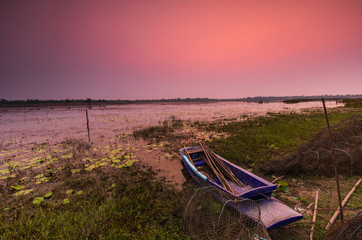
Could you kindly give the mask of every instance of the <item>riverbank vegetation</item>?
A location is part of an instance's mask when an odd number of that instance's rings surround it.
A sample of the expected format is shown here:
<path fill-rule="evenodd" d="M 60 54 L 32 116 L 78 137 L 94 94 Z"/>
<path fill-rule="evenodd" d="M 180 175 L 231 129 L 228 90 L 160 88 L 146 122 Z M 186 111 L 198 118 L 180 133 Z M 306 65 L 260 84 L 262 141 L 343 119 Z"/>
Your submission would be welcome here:
<path fill-rule="evenodd" d="M 51 149 L 47 144 L 31 151 L 39 151 L 39 156 L 33 161 L 45 168 L 42 174 L 25 175 L 24 171 L 35 168 L 34 166 L 21 170 L 8 159 L 8 169 L 2 170 L 0 191 L 2 199 L 0 203 L 0 239 L 189 239 L 182 227 L 181 221 L 184 191 L 193 191 L 189 184 L 180 192 L 158 177 L 155 171 L 135 160 L 134 149 L 120 149 L 115 143 L 108 149 L 98 149 L 90 144 L 75 140 L 68 140 L 61 146 L 72 146 L 65 149 Z M 169 144 L 160 146 L 161 150 L 170 154 L 175 158 L 179 157 L 178 150 L 184 146 L 196 145 L 200 140 L 205 141 L 216 153 L 249 170 L 254 172 L 271 181 L 279 176 L 267 175 L 260 170 L 261 166 L 273 159 L 290 154 L 326 127 L 323 110 L 312 110 L 302 113 L 276 114 L 271 113 L 266 116 L 243 119 L 228 119 L 212 122 L 184 122 L 175 118 L 152 127 L 136 131 L 134 137 L 141 138 L 151 143 L 168 142 Z M 297 176 L 286 176 L 277 182 L 278 188 L 274 195 L 292 208 L 303 209 L 314 201 L 314 190 L 320 190 L 320 209 L 316 224 L 315 239 L 322 239 L 326 224 L 338 205 L 334 179 L 329 177 L 301 175 Z M 309 236 L 312 216 L 310 211 L 306 211 L 303 220 L 271 232 L 272 239 L 303 239 Z M 361 108 L 338 108 L 329 110 L 329 118 L 331 125 L 336 125 L 349 118 L 361 114 Z M 357 190 L 346 207 L 345 218 L 351 218 L 360 207 L 362 192 Z M 360 176 L 354 175 L 341 175 L 342 198 L 346 195 Z M 55 162 L 46 162 L 50 159 Z M 57 162 L 62 162 L 58 167 Z"/>
<path fill-rule="evenodd" d="M 182 98 L 160 99 L 142 99 L 132 100 L 120 99 L 116 100 L 94 99 L 89 98 L 83 99 L 75 99 L 53 100 L 41 100 L 37 99 L 17 100 L 12 100 L 0 99 L 0 108 L 21 107 L 47 107 L 64 106 L 68 107 L 77 106 L 100 106 L 113 105 L 136 104 L 165 103 L 200 103 L 223 102 L 237 101 L 250 102 L 266 103 L 271 102 L 283 101 L 285 103 L 293 104 L 301 102 L 320 101 L 321 98 L 331 101 L 346 101 L 358 99 L 361 100 L 362 96 L 361 94 L 357 95 L 330 95 L 308 96 L 279 96 L 261 97 L 263 96 L 240 98 L 223 99 L 209 98 Z"/>

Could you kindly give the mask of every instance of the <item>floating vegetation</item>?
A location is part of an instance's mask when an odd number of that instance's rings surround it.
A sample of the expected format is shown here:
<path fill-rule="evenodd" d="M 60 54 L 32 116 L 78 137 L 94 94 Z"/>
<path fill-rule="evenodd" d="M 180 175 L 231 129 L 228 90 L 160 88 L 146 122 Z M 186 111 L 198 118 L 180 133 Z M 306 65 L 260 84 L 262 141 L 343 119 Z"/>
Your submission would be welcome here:
<path fill-rule="evenodd" d="M 73 157 L 73 154 L 71 153 L 69 154 L 63 155 L 62 158 L 65 159 L 69 159 Z"/>
<path fill-rule="evenodd" d="M 14 185 L 16 186 L 12 186 L 10 187 L 16 190 L 21 190 L 25 188 L 25 186 L 19 185 Z"/>
<path fill-rule="evenodd" d="M 112 184 L 109 188 L 108 187 L 106 191 L 109 191 L 116 186 L 116 184 Z"/>
<path fill-rule="evenodd" d="M 79 173 L 81 170 L 82 169 L 71 169 L 72 174 Z"/>
<path fill-rule="evenodd" d="M 24 189 L 26 190 L 21 190 L 13 194 L 13 196 L 17 196 L 26 195 L 33 191 L 33 189 Z"/>
<path fill-rule="evenodd" d="M 49 176 L 44 176 L 44 174 L 40 174 L 34 177 L 34 179 L 35 183 L 38 184 L 45 182 L 47 182 L 53 177 Z"/>
<path fill-rule="evenodd" d="M 33 204 L 38 205 L 39 205 L 44 201 L 44 197 L 35 197 L 33 200 Z"/>
<path fill-rule="evenodd" d="M 53 193 L 51 191 L 47 193 L 43 196 L 45 199 L 46 199 L 51 197 Z"/>
<path fill-rule="evenodd" d="M 71 190 L 67 190 L 66 193 L 68 195 L 69 195 L 73 194 L 74 190 L 70 189 Z"/>

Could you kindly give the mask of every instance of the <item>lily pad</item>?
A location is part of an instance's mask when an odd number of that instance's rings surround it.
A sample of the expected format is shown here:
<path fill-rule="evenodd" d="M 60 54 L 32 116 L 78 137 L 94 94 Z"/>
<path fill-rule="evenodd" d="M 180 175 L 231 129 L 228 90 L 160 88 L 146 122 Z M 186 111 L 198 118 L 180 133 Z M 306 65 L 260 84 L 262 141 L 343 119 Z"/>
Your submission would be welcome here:
<path fill-rule="evenodd" d="M 47 193 L 44 195 L 44 197 L 45 199 L 50 198 L 52 196 L 52 192 L 51 191 Z"/>
<path fill-rule="evenodd" d="M 113 184 L 106 190 L 109 191 L 117 185 L 115 184 Z"/>
<path fill-rule="evenodd" d="M 74 190 L 70 189 L 71 190 L 67 190 L 66 193 L 68 195 L 73 194 Z"/>
<path fill-rule="evenodd" d="M 35 197 L 33 200 L 33 204 L 39 205 L 44 201 L 44 197 Z"/>
<path fill-rule="evenodd" d="M 93 164 L 91 165 L 90 165 L 86 168 L 84 169 L 87 171 L 93 170 L 94 169 L 98 167 L 97 164 Z"/>
<path fill-rule="evenodd" d="M 31 192 L 32 192 L 33 189 L 27 189 L 25 190 L 21 190 L 13 194 L 13 196 L 16 196 L 25 195 Z"/>
<path fill-rule="evenodd" d="M 72 174 L 73 174 L 77 173 L 81 171 L 81 169 L 71 169 Z"/>
<path fill-rule="evenodd" d="M 38 174 L 40 175 L 37 175 L 33 178 L 41 178 L 45 175 L 43 174 Z"/>
<path fill-rule="evenodd" d="M 71 152 L 70 154 L 64 155 L 61 157 L 64 159 L 69 159 L 73 157 L 73 155 Z"/>
<path fill-rule="evenodd" d="M 283 181 L 279 181 L 278 184 L 283 187 L 289 186 L 287 185 L 289 184 Z"/>
<path fill-rule="evenodd" d="M 21 190 L 25 188 L 25 186 L 19 185 L 14 185 L 16 186 L 11 186 L 12 188 L 17 190 Z"/>

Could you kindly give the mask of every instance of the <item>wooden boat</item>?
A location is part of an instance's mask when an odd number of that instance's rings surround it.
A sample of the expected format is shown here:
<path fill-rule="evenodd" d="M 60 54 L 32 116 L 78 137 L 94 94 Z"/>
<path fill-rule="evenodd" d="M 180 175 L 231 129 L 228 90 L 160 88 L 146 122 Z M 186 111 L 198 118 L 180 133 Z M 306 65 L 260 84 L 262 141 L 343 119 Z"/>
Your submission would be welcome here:
<path fill-rule="evenodd" d="M 261 214 L 260 218 L 267 229 L 272 229 L 300 220 L 303 216 L 271 196 L 272 192 L 277 188 L 277 186 L 234 164 L 215 154 L 232 172 L 237 179 L 244 185 L 240 186 L 233 181 L 227 180 L 230 186 L 235 190 L 234 193 L 224 187 L 210 169 L 206 163 L 206 155 L 203 148 L 199 146 L 196 147 L 189 147 L 180 149 L 181 156 L 185 167 L 194 180 L 203 186 L 207 185 L 216 187 L 227 194 L 231 199 L 243 199 L 248 198 L 256 201 L 260 209 Z M 246 209 L 237 209 L 250 217 L 255 217 Z"/>

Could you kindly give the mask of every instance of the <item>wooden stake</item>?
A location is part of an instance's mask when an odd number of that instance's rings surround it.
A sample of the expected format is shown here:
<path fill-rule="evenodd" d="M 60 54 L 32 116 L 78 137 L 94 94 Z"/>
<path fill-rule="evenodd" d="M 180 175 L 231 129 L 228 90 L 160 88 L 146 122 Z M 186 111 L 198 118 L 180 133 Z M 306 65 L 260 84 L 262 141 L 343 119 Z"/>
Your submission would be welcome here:
<path fill-rule="evenodd" d="M 312 225 L 310 236 L 310 240 L 313 240 L 314 229 L 317 215 L 318 201 L 319 196 L 319 192 L 320 191 L 316 190 L 316 194 L 315 201 L 314 211 Z"/>
<path fill-rule="evenodd" d="M 90 141 L 90 136 L 89 121 L 88 116 L 88 112 L 86 109 L 86 116 L 87 124 L 88 138 L 89 143 Z"/>
<path fill-rule="evenodd" d="M 315 202 L 310 203 L 304 210 L 301 211 L 302 216 L 308 209 L 309 211 L 309 209 L 313 204 Z"/>
<path fill-rule="evenodd" d="M 362 179 L 359 179 L 359 180 L 354 186 L 345 198 L 342 203 L 342 208 L 343 208 L 353 193 L 359 185 L 361 183 Z M 340 208 L 338 208 L 330 220 L 326 227 L 326 230 L 330 230 L 329 229 L 336 219 L 337 218 L 340 211 Z"/>
<path fill-rule="evenodd" d="M 328 128 L 330 140 L 330 145 L 332 156 L 332 163 L 334 167 L 335 177 L 337 189 L 339 204 L 341 215 L 341 221 L 343 221 L 343 209 L 341 197 L 340 190 L 339 179 L 337 167 L 335 160 L 335 156 L 332 139 L 332 135 L 331 132 L 328 118 L 327 111 L 325 104 L 324 98 L 322 98 L 323 107 L 324 107 L 325 116 Z"/>
<path fill-rule="evenodd" d="M 278 177 L 272 181 L 270 182 L 273 183 L 274 183 L 279 180 L 283 178 L 285 176 L 281 175 L 283 176 Z"/>

